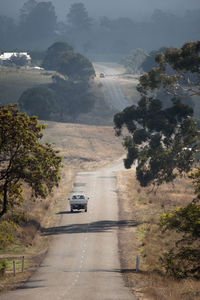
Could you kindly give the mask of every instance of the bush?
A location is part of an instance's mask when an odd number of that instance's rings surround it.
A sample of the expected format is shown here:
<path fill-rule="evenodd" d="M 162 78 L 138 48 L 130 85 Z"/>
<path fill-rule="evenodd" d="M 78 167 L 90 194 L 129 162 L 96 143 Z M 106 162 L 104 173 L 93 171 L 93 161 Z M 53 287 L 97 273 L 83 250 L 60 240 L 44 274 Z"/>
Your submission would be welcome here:
<path fill-rule="evenodd" d="M 181 207 L 167 214 L 165 214 L 161 217 L 160 224 L 164 231 L 169 230 L 174 230 L 182 235 L 180 239 L 176 241 L 176 246 L 167 253 L 164 254 L 161 258 L 161 263 L 164 268 L 168 274 L 173 276 L 177 278 L 182 278 L 189 277 L 200 278 L 200 218 L 200 206 L 197 201 L 191 203 L 184 207 Z"/>
<path fill-rule="evenodd" d="M 8 245 L 13 241 L 13 233 L 17 230 L 17 226 L 11 221 L 1 221 L 0 224 L 0 249 L 2 249 L 6 247 Z"/>
<path fill-rule="evenodd" d="M 27 216 L 26 212 L 22 211 L 15 211 L 11 214 L 10 218 L 14 223 L 20 226 L 22 226 L 28 222 L 29 220 L 28 216 Z"/>
<path fill-rule="evenodd" d="M 19 99 L 19 103 L 20 109 L 27 112 L 29 115 L 33 115 L 38 116 L 39 119 L 45 120 L 49 120 L 51 119 L 51 115 L 57 111 L 56 95 L 55 95 L 53 91 L 45 87 L 41 86 L 37 87 L 30 88 L 23 92 Z"/>
<path fill-rule="evenodd" d="M 5 260 L 1 260 L 0 263 L 0 276 L 4 276 L 7 266 L 7 261 Z"/>
<path fill-rule="evenodd" d="M 180 278 L 193 277 L 199 279 L 200 277 L 200 251 L 198 247 L 194 248 L 188 247 L 182 247 L 179 249 L 174 249 L 170 251 L 167 253 L 165 253 L 161 259 L 161 263 L 162 265 L 165 269 L 167 274 L 172 276 L 176 278 Z"/>

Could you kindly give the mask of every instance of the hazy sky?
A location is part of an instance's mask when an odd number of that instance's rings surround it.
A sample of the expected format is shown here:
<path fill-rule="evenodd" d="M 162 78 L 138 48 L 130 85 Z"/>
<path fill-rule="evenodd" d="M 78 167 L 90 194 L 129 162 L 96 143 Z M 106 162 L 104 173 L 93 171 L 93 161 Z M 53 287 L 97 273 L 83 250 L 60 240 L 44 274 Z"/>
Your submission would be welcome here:
<path fill-rule="evenodd" d="M 165 11 L 176 12 L 182 12 L 188 9 L 195 9 L 200 8 L 200 0 L 81 0 L 52 0 L 51 2 L 53 3 L 56 9 L 57 16 L 61 19 L 64 19 L 71 4 L 74 3 L 80 2 L 84 3 L 91 17 L 107 16 L 113 18 L 121 16 L 125 16 L 137 19 L 145 16 L 152 13 L 156 9 L 161 9 Z M 0 0 L 0 14 L 8 15 L 13 17 L 19 15 L 19 10 L 22 6 L 25 0 Z M 47 1 L 51 1 L 49 0 L 38 0 L 38 2 Z"/>

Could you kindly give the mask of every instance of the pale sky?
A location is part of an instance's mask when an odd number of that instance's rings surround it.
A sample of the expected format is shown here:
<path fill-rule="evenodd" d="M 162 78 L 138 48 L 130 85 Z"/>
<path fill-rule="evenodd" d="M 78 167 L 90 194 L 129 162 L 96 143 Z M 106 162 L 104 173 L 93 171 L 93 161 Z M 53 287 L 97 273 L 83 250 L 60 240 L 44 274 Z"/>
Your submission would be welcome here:
<path fill-rule="evenodd" d="M 126 16 L 135 19 L 139 20 L 139 18 L 144 17 L 152 13 L 156 9 L 161 9 L 165 11 L 172 12 L 182 13 L 188 9 L 200 9 L 200 0 L 81 0 L 52 0 L 51 2 L 55 5 L 56 13 L 59 19 L 64 19 L 66 15 L 71 4 L 74 3 L 80 2 L 84 3 L 89 13 L 90 17 L 107 16 L 111 18 L 124 17 Z M 8 15 L 12 17 L 17 17 L 19 13 L 19 10 L 22 6 L 25 0 L 0 0 L 0 14 Z M 49 0 L 38 0 L 38 2 L 47 1 L 51 1 Z"/>

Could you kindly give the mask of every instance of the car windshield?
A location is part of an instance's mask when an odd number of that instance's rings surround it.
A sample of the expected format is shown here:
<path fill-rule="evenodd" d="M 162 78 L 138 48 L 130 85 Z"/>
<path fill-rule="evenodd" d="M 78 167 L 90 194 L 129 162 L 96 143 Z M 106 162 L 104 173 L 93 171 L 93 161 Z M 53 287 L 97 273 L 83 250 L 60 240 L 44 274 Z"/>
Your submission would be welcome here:
<path fill-rule="evenodd" d="M 72 199 L 84 199 L 85 198 L 84 195 L 74 195 L 73 194 Z"/>

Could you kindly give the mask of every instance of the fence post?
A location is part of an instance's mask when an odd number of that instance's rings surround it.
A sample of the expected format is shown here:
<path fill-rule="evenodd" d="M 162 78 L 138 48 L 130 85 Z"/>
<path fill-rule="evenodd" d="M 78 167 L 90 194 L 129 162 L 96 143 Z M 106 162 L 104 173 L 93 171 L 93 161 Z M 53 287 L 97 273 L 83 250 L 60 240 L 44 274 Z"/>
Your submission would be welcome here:
<path fill-rule="evenodd" d="M 16 275 L 16 268 L 15 261 L 13 261 L 13 273 L 15 277 Z"/>
<path fill-rule="evenodd" d="M 24 272 L 24 255 L 22 258 L 22 272 Z"/>
<path fill-rule="evenodd" d="M 136 272 L 140 271 L 139 270 L 139 266 L 140 260 L 139 256 L 137 256 L 136 261 Z"/>

